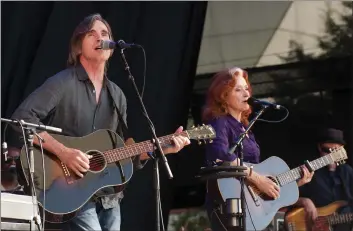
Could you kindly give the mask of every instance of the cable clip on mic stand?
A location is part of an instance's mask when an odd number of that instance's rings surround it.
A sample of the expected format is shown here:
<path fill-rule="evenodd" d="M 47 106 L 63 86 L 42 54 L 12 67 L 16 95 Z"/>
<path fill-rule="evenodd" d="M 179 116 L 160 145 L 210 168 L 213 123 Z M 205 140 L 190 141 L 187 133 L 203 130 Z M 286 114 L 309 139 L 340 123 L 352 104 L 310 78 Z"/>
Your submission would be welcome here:
<path fill-rule="evenodd" d="M 1 118 L 2 122 L 10 123 L 25 129 L 25 135 L 24 139 L 26 140 L 26 145 L 28 150 L 27 155 L 29 162 L 29 178 L 28 176 L 29 182 L 29 187 L 31 188 L 29 192 L 32 197 L 33 207 L 33 212 L 30 226 L 30 230 L 36 230 L 35 225 L 37 225 L 38 230 L 42 230 L 41 221 L 39 214 L 38 204 L 36 196 L 35 188 L 33 180 L 34 178 L 34 162 L 33 145 L 34 135 L 38 137 L 43 143 L 44 139 L 39 136 L 36 132 L 36 129 L 44 131 L 62 132 L 62 129 L 50 126 L 39 124 L 28 123 L 22 120 L 14 120 Z"/>
<path fill-rule="evenodd" d="M 130 68 L 125 57 L 124 52 L 124 48 L 120 48 L 120 54 L 124 64 L 125 68 L 132 83 L 139 100 L 143 113 L 146 118 L 150 128 L 152 135 L 152 143 L 156 146 L 157 150 L 155 151 L 153 156 L 151 156 L 153 160 L 154 178 L 154 184 L 156 204 L 156 230 L 159 231 L 160 229 L 160 219 L 161 217 L 163 220 L 160 201 L 160 189 L 159 168 L 158 163 L 161 158 L 168 173 L 169 180 L 173 178 L 172 173 L 159 141 L 157 137 L 155 132 L 155 128 L 152 122 L 149 117 L 137 87 L 133 76 L 130 71 Z"/>

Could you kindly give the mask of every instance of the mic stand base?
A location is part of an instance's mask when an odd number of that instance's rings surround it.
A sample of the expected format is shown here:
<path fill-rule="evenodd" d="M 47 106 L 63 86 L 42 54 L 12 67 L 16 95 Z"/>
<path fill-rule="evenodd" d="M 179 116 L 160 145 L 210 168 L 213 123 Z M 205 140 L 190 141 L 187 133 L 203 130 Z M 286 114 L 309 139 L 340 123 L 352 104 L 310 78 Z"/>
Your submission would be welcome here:
<path fill-rule="evenodd" d="M 244 177 L 242 177 L 240 178 L 241 192 L 241 197 L 240 195 L 241 201 L 241 207 L 242 213 L 240 215 L 241 224 L 243 224 L 239 227 L 239 231 L 240 230 L 246 231 L 246 217 L 245 196 L 244 189 L 245 185 L 245 181 Z"/>
<path fill-rule="evenodd" d="M 240 197 L 241 201 L 241 211 L 239 214 L 239 215 L 241 222 L 240 230 L 246 231 L 246 217 L 245 196 L 244 189 L 245 191 L 245 177 L 240 177 L 241 193 Z M 239 151 L 239 155 L 240 165 L 244 167 L 243 160 L 243 146 L 242 142 L 240 142 L 238 147 Z"/>

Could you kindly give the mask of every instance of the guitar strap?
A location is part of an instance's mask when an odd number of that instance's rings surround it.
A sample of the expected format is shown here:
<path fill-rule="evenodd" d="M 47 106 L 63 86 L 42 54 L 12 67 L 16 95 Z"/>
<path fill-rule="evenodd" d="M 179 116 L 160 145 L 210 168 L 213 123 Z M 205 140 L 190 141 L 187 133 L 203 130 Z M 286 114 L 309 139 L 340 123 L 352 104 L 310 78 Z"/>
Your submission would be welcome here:
<path fill-rule="evenodd" d="M 117 129 L 117 133 L 123 136 L 124 140 L 130 138 L 129 131 L 128 133 L 128 128 L 123 118 L 118 106 L 118 103 L 117 103 L 115 98 L 112 93 L 113 93 L 112 87 L 110 82 L 107 82 L 107 86 L 109 93 L 110 96 L 112 100 L 118 116 L 119 121 Z"/>
<path fill-rule="evenodd" d="M 111 97 L 118 116 L 119 121 L 117 129 L 117 133 L 122 135 L 125 142 L 128 138 L 132 138 L 129 133 L 128 128 L 123 118 L 118 106 L 119 104 L 117 103 L 115 98 L 112 93 L 113 93 L 113 91 L 111 83 L 108 80 L 107 85 L 107 86 L 110 96 Z M 147 162 L 146 160 L 144 164 L 141 163 L 140 159 L 140 155 L 138 155 L 133 158 L 134 166 L 138 169 L 142 169 L 145 165 Z"/>

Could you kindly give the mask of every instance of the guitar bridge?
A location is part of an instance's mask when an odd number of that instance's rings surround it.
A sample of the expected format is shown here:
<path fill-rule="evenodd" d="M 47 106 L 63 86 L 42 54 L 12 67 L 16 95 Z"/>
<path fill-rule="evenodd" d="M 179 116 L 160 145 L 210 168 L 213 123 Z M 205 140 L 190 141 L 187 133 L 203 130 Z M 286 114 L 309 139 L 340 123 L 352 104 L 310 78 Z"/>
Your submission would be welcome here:
<path fill-rule="evenodd" d="M 65 176 L 65 178 L 68 184 L 70 184 L 74 183 L 74 180 L 70 173 L 70 172 L 66 165 L 62 162 L 61 161 L 61 165 Z"/>
<path fill-rule="evenodd" d="M 257 207 L 260 206 L 260 203 L 257 195 L 254 191 L 251 185 L 246 185 L 246 187 L 247 187 L 252 198 L 254 202 Z"/>

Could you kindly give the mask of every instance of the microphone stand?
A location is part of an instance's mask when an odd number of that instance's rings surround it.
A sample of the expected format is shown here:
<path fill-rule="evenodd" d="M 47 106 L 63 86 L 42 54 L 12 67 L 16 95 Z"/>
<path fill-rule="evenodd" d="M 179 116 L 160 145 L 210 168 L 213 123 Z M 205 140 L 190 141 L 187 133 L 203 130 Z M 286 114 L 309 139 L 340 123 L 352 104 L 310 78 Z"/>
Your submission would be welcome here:
<path fill-rule="evenodd" d="M 261 105 L 261 109 L 260 110 L 256 115 L 250 122 L 248 126 L 245 130 L 239 137 L 235 144 L 230 148 L 228 152 L 229 154 L 233 154 L 238 147 L 239 153 L 240 166 L 243 166 L 243 157 L 244 159 L 243 152 L 243 146 L 242 142 L 254 124 L 257 120 L 263 113 L 268 106 L 266 105 Z M 241 224 L 238 226 L 242 226 L 242 230 L 246 231 L 246 218 L 245 197 L 244 189 L 245 185 L 245 176 L 240 176 L 241 194 L 241 210 L 238 214 L 239 223 L 237 224 Z"/>
<path fill-rule="evenodd" d="M 30 230 L 35 230 L 35 223 L 40 231 L 42 229 L 41 224 L 41 219 L 38 214 L 39 214 L 38 204 L 35 190 L 35 186 L 33 181 L 34 177 L 34 158 L 33 147 L 34 134 L 44 143 L 44 139 L 39 136 L 36 132 L 36 129 L 44 130 L 48 131 L 61 132 L 62 129 L 50 126 L 43 125 L 24 122 L 23 120 L 14 120 L 1 118 L 1 121 L 4 122 L 11 123 L 15 125 L 20 126 L 26 130 L 24 139 L 28 140 L 27 141 L 27 149 L 28 147 L 27 157 L 29 161 L 29 178 L 28 176 L 29 182 L 30 192 L 30 196 L 32 196 L 33 210 L 33 216 L 31 220 Z"/>
<path fill-rule="evenodd" d="M 121 48 L 120 54 L 129 77 L 134 87 L 136 94 L 138 97 L 141 107 L 149 125 L 152 135 L 152 142 L 157 148 L 154 155 L 152 157 L 153 161 L 154 177 L 154 184 L 156 204 L 156 230 L 159 231 L 160 229 L 160 218 L 162 215 L 160 208 L 160 189 L 159 168 L 159 164 L 158 166 L 159 159 L 163 159 L 162 160 L 167 172 L 169 179 L 172 179 L 173 177 L 172 173 L 166 158 L 164 154 L 159 141 L 156 135 L 154 126 L 148 115 L 140 94 L 137 87 L 133 76 L 130 71 L 130 68 L 125 57 L 124 52 L 124 48 Z"/>

